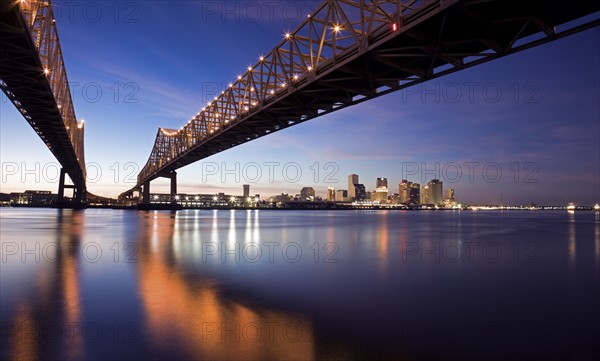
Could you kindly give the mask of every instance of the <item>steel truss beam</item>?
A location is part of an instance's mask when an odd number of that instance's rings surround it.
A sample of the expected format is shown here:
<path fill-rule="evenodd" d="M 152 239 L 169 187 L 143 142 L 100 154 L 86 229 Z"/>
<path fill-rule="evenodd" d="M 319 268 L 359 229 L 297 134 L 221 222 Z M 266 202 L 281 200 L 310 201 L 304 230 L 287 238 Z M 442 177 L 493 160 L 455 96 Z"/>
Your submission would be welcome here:
<path fill-rule="evenodd" d="M 7 0 L 0 0 L 0 65 L 0 87 L 52 152 L 70 176 L 76 188 L 76 201 L 84 203 L 86 194 L 85 177 L 84 134 L 84 124 L 77 121 L 74 109 L 54 16 L 51 0 L 29 0 L 25 1 Z"/>

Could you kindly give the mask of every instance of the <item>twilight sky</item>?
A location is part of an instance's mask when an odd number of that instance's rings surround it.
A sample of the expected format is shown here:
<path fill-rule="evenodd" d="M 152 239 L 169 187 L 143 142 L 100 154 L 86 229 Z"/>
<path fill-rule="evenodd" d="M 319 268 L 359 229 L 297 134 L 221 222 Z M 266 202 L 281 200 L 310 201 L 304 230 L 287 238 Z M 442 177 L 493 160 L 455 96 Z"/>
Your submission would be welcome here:
<path fill-rule="evenodd" d="M 283 192 L 298 193 L 303 186 L 313 186 L 319 195 L 324 195 L 328 186 L 346 190 L 348 174 L 357 173 L 368 190 L 374 189 L 376 177 L 387 177 L 391 192 L 398 192 L 398 183 L 404 179 L 422 183 L 436 177 L 455 190 L 458 200 L 469 203 L 499 203 L 501 193 L 506 204 L 565 204 L 569 202 L 592 205 L 600 199 L 600 28 L 594 29 L 327 115 L 222 152 L 178 171 L 179 193 L 242 193 L 242 184 L 251 184 L 251 192 L 266 196 Z M 269 52 L 286 31 L 293 30 L 319 2 L 303 1 L 156 1 L 54 1 L 60 39 L 78 118 L 86 121 L 85 147 L 88 166 L 88 189 L 97 195 L 114 196 L 130 188 L 149 155 L 158 127 L 179 128 L 201 109 L 203 105 L 261 55 Z M 28 189 L 57 190 L 57 164 L 51 153 L 2 93 L 0 100 L 0 154 L 2 165 L 1 193 Z M 168 192 L 166 179 L 152 182 L 152 192 Z"/>

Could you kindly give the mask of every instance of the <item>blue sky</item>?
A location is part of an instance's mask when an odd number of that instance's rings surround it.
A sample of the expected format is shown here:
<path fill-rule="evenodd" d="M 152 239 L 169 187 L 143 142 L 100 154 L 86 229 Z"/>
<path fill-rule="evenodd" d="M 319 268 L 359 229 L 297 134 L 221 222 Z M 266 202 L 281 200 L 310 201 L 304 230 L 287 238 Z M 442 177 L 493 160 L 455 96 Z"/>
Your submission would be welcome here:
<path fill-rule="evenodd" d="M 421 183 L 435 177 L 456 190 L 457 199 L 470 203 L 498 203 L 501 193 L 505 202 L 516 204 L 564 204 L 568 202 L 592 204 L 600 200 L 600 32 L 597 28 L 327 115 L 259 139 L 178 170 L 179 192 L 242 194 L 242 184 L 251 183 L 251 192 L 265 196 L 283 192 L 298 193 L 303 186 L 313 186 L 321 196 L 329 186 L 346 189 L 348 174 L 357 173 L 368 190 L 374 188 L 376 177 L 387 177 L 392 192 L 398 192 L 398 183 L 404 178 Z M 58 29 L 78 118 L 86 121 L 85 143 L 90 192 L 113 197 L 132 186 L 127 176 L 134 179 L 148 158 L 158 127 L 180 128 L 220 89 L 279 42 L 286 31 L 294 29 L 317 2 L 202 2 L 198 1 L 82 2 L 55 1 Z M 1 192 L 41 189 L 57 191 L 56 160 L 2 93 L 0 101 L 0 152 L 2 164 Z M 167 191 L 167 180 L 152 182 L 152 192 Z"/>

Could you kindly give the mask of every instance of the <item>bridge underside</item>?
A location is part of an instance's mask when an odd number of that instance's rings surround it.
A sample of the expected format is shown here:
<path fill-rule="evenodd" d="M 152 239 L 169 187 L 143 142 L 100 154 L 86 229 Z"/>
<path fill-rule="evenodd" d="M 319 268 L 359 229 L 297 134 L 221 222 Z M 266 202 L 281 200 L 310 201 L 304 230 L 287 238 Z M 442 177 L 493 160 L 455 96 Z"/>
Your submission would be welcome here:
<path fill-rule="evenodd" d="M 367 44 L 349 49 L 327 66 L 319 68 L 312 76 L 288 88 L 285 96 L 274 99 L 267 99 L 245 118 L 223 126 L 223 129 L 173 159 L 153 174 L 139 178 L 136 188 L 156 178 L 161 174 L 167 174 L 181 167 L 238 145 L 334 111 L 410 86 L 514 53 L 600 25 L 598 17 L 561 29 L 554 27 L 600 11 L 600 2 L 581 0 L 558 5 L 545 1 L 503 1 L 447 1 L 438 6 L 419 13 L 419 19 L 408 24 L 382 39 L 371 38 Z"/>
<path fill-rule="evenodd" d="M 2 1 L 0 3 L 0 87 L 51 151 L 63 167 L 64 173 L 68 174 L 75 185 L 66 188 L 74 188 L 74 200 L 79 203 L 85 201 L 86 190 L 84 174 L 74 148 L 72 140 L 64 122 L 50 84 L 44 72 L 44 68 L 24 18 L 21 13 L 18 6 L 14 6 L 14 1 Z M 63 182 L 59 187 L 59 194 L 65 187 Z"/>

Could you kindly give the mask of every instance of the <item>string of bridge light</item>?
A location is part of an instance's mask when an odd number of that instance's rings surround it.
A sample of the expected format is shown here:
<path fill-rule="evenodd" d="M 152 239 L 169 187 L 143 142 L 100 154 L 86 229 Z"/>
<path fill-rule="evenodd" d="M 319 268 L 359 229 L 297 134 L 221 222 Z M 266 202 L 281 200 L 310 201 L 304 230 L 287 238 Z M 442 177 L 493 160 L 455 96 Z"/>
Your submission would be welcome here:
<path fill-rule="evenodd" d="M 160 128 L 161 133 L 169 137 L 176 136 L 187 127 L 191 125 L 197 119 L 212 106 L 219 101 L 219 96 L 216 96 L 213 101 L 209 101 L 205 107 L 183 126 L 178 130 L 169 130 Z M 246 79 L 250 79 L 251 74 L 253 70 L 261 65 L 266 60 L 264 56 L 259 56 L 259 62 L 254 67 L 248 66 L 246 74 Z M 241 84 L 244 76 L 238 74 L 236 82 L 228 84 L 228 90 L 231 90 Z M 244 105 L 242 113 L 248 112 L 250 110 L 250 106 L 254 107 L 258 106 L 258 102 L 254 100 Z M 333 33 L 338 34 L 343 30 L 342 26 L 336 23 L 331 29 Z M 225 124 L 235 120 L 238 116 L 232 115 L 228 117 L 230 118 L 224 117 Z M 286 32 L 283 37 L 287 40 L 293 39 L 293 36 L 290 32 Z M 300 74 L 294 73 L 291 78 L 292 81 L 298 81 L 300 78 Z M 221 114 L 217 111 L 214 111 L 210 114 L 215 118 L 221 118 Z M 288 86 L 287 82 L 282 82 L 278 85 L 280 89 L 284 89 Z M 277 91 L 273 88 L 268 91 L 269 96 L 274 96 Z M 306 70 L 309 74 L 314 69 L 312 65 L 308 65 Z M 208 132 L 211 134 L 220 129 L 220 127 L 216 126 Z M 250 93 L 255 93 L 257 89 L 254 86 L 249 88 Z M 221 91 L 221 96 L 225 96 L 225 91 Z"/>
<path fill-rule="evenodd" d="M 197 115 L 178 130 L 168 131 L 161 128 L 162 133 L 168 136 L 175 136 L 177 135 L 196 120 L 210 107 L 219 100 L 219 96 L 216 96 L 213 101 L 208 102 L 207 106 L 203 108 Z M 254 67 L 248 66 L 246 74 L 246 79 L 250 80 L 252 69 L 259 67 L 265 60 L 265 56 L 259 56 L 259 62 Z M 336 35 L 340 34 L 344 29 L 342 25 L 336 22 L 331 28 L 332 33 Z M 228 89 L 232 89 L 239 86 L 244 78 L 241 74 L 237 76 L 237 81 L 228 84 Z M 248 106 L 244 104 L 242 113 L 248 112 L 250 110 L 250 106 L 255 107 L 259 104 L 255 101 L 251 101 Z M 224 117 L 224 123 L 227 124 L 231 121 L 234 121 L 237 117 L 235 114 L 228 117 L 230 118 Z M 288 41 L 295 36 L 290 32 L 286 32 L 284 35 L 284 39 Z M 390 26 L 392 31 L 398 31 L 398 25 L 396 22 L 392 22 Z M 297 82 L 300 78 L 300 74 L 294 73 L 291 78 L 292 81 Z M 281 82 L 279 86 L 280 90 L 284 89 L 288 86 L 287 82 Z M 221 116 L 219 112 L 215 110 L 211 115 L 215 118 L 220 118 Z M 269 96 L 274 96 L 277 91 L 273 88 L 268 91 Z M 308 65 L 305 72 L 310 73 L 314 69 L 312 65 Z M 220 126 L 216 126 L 209 131 L 211 134 L 220 129 Z M 250 93 L 255 93 L 256 89 L 253 87 L 250 88 Z M 221 91 L 221 96 L 225 96 L 225 91 Z M 306 24 L 302 24 L 297 32 Z M 307 18 L 311 18 L 310 13 Z"/>

